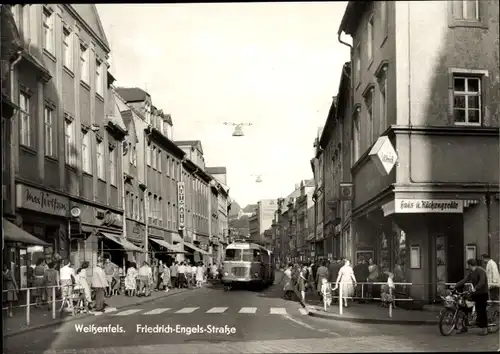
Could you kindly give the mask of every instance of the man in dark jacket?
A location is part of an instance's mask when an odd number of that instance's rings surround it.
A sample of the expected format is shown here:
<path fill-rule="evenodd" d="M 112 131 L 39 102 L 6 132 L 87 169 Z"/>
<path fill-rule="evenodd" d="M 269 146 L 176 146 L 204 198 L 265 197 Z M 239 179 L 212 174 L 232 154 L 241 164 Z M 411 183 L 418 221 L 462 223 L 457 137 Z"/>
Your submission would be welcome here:
<path fill-rule="evenodd" d="M 470 271 L 466 277 L 455 285 L 455 288 L 461 289 L 465 284 L 469 283 L 473 285 L 474 291 L 471 295 L 472 299 L 475 303 L 477 318 L 477 325 L 481 330 L 480 335 L 488 335 L 487 303 L 489 298 L 487 274 L 485 270 L 477 265 L 477 261 L 474 259 L 470 259 L 466 262 Z M 466 331 L 466 327 L 462 328 Z"/>
<path fill-rule="evenodd" d="M 355 265 L 353 269 L 355 277 L 358 282 L 362 283 L 366 282 L 369 275 L 369 270 L 367 262 L 363 259 L 359 259 L 357 264 Z M 356 289 L 356 297 L 360 297 L 359 302 L 365 301 L 362 299 L 364 295 L 362 292 L 363 288 L 363 285 L 358 283 Z"/>

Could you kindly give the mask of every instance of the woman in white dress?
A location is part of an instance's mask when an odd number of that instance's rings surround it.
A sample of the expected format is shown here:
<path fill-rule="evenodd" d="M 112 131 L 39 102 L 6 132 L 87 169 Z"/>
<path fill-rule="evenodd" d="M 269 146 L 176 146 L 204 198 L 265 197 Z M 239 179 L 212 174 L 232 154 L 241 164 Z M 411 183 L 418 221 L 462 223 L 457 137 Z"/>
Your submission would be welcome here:
<path fill-rule="evenodd" d="M 127 274 L 125 280 L 125 286 L 126 290 L 125 292 L 127 296 L 134 296 L 137 286 L 137 281 L 138 271 L 137 271 L 135 263 L 132 263 L 129 268 L 128 267 Z"/>
<path fill-rule="evenodd" d="M 339 283 L 342 288 L 341 294 L 344 301 L 344 306 L 348 308 L 347 298 L 352 298 L 356 284 L 356 280 L 353 269 L 350 264 L 350 260 L 346 260 L 344 265 L 340 268 L 336 282 L 335 290 L 339 288 Z"/>
<path fill-rule="evenodd" d="M 201 288 L 204 281 L 204 276 L 205 272 L 204 268 L 201 263 L 196 268 L 196 287 Z"/>

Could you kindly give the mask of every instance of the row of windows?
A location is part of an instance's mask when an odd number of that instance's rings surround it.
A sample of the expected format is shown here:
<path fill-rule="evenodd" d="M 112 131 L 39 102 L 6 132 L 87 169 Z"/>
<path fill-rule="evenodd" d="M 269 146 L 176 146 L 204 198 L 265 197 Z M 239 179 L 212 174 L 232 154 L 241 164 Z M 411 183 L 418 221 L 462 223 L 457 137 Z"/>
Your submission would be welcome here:
<path fill-rule="evenodd" d="M 364 103 L 366 121 L 362 125 L 360 121 L 360 107 L 355 107 L 353 133 L 353 163 L 358 160 L 362 151 L 366 151 L 374 142 L 377 137 L 387 128 L 387 111 L 386 78 L 384 76 L 379 79 L 378 86 L 378 93 L 379 97 L 378 104 L 378 117 L 379 127 L 374 126 L 374 104 L 375 86 L 365 94 Z M 464 125 L 479 126 L 482 122 L 482 86 L 481 88 L 482 77 L 475 75 L 466 75 L 458 74 L 453 76 L 453 103 L 452 101 L 454 125 Z"/>
<path fill-rule="evenodd" d="M 35 148 L 35 143 L 33 137 L 33 117 L 30 110 L 31 104 L 31 97 L 26 93 L 21 91 L 19 100 L 20 104 L 20 117 L 19 124 L 20 144 L 33 149 Z M 58 157 L 56 142 L 57 138 L 56 119 L 54 114 L 55 108 L 51 105 L 45 105 L 44 110 L 44 152 L 45 156 L 57 159 Z M 70 119 L 64 119 L 65 139 L 64 138 L 65 149 L 65 158 L 66 164 L 76 167 L 78 153 L 76 143 L 76 125 L 74 121 Z M 93 174 L 92 167 L 92 149 L 90 131 L 82 130 L 81 150 L 82 164 L 83 171 L 89 174 Z M 96 138 L 97 177 L 106 181 L 105 150 L 105 143 Z M 107 154 L 110 183 L 115 186 L 117 182 L 116 149 L 110 147 Z"/>
<path fill-rule="evenodd" d="M 158 147 L 152 144 L 147 146 L 146 157 L 147 165 L 151 167 L 159 172 L 162 172 L 162 150 Z M 166 175 L 176 181 L 180 180 L 181 166 L 180 162 L 171 156 L 166 153 L 166 162 L 165 171 Z"/>
<path fill-rule="evenodd" d="M 44 7 L 42 23 L 43 29 L 42 38 L 44 50 L 57 60 L 56 45 L 56 35 L 55 28 L 56 14 L 48 7 Z M 30 21 L 32 7 L 41 5 L 18 5 L 13 8 L 13 13 L 15 21 L 26 43 L 30 43 L 31 39 L 31 25 L 37 21 Z M 64 67 L 72 73 L 74 70 L 74 46 L 76 34 L 63 24 L 63 31 L 60 39 L 62 43 L 62 58 Z M 79 48 L 80 54 L 80 79 L 90 86 L 90 50 L 86 44 L 81 43 Z M 103 97 L 105 85 L 104 76 L 105 67 L 101 60 L 95 59 L 95 83 L 96 93 Z"/>
<path fill-rule="evenodd" d="M 367 63 L 366 67 L 368 68 L 373 60 L 375 47 L 376 49 L 378 44 L 383 44 L 388 34 L 388 5 L 389 1 L 374 2 L 374 6 L 378 6 L 378 14 L 376 12 L 369 17 L 366 29 L 366 43 L 365 41 Z M 459 21 L 477 22 L 481 20 L 480 5 L 479 0 L 454 0 L 452 3 L 452 19 Z M 358 85 L 360 83 L 362 54 L 362 49 L 358 40 L 358 43 L 355 49 L 354 60 L 354 70 L 355 84 Z M 376 20 L 380 22 L 378 26 L 376 24 Z"/>

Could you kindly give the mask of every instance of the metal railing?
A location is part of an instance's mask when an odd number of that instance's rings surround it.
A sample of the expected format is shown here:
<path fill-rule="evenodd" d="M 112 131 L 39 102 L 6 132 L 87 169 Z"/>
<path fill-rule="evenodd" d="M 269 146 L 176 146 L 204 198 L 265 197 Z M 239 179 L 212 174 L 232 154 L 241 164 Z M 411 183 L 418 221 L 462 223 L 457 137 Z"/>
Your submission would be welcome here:
<path fill-rule="evenodd" d="M 59 311 L 63 311 L 63 307 L 64 301 L 73 301 L 76 297 L 71 293 L 69 298 L 57 298 L 57 289 L 61 289 L 65 288 L 74 289 L 74 285 L 53 285 L 55 286 L 32 287 L 24 288 L 13 290 L 2 290 L 4 299 L 7 292 L 15 292 L 18 294 L 23 291 L 26 291 L 26 295 L 25 304 L 22 304 L 13 306 L 3 307 L 1 311 L 10 311 L 16 308 L 26 308 L 26 325 L 30 325 L 31 315 L 31 308 L 34 304 L 36 306 L 38 305 L 51 304 L 52 308 L 52 319 L 56 319 L 56 303 L 62 303 Z M 35 290 L 46 292 L 48 289 L 51 293 L 51 301 L 32 302 L 32 298 L 34 289 Z M 45 296 L 41 296 L 42 298 Z"/>
<path fill-rule="evenodd" d="M 343 315 L 343 300 L 347 298 L 351 300 L 370 300 L 383 301 L 382 297 L 364 297 L 365 291 L 364 293 L 365 286 L 369 287 L 378 286 L 382 286 L 389 284 L 386 282 L 358 282 L 356 287 L 354 287 L 355 294 L 360 294 L 356 292 L 357 287 L 358 286 L 361 285 L 361 296 L 343 296 L 342 291 L 342 282 L 339 282 L 338 291 L 338 295 L 336 296 L 332 294 L 332 299 L 339 299 L 339 315 Z M 394 305 L 396 301 L 405 302 L 416 301 L 408 295 L 403 298 L 394 296 L 398 294 L 397 289 L 389 287 L 389 294 L 391 299 L 388 303 L 389 318 L 392 318 L 393 310 Z M 417 284 L 404 282 L 398 283 L 394 282 L 393 285 L 396 286 L 403 286 L 408 287 L 415 286 L 431 285 L 429 284 Z M 443 285 L 448 288 L 453 286 L 457 283 L 439 283 L 436 285 Z M 495 303 L 499 305 L 500 301 L 496 300 L 488 300 L 488 303 Z M 331 284 L 333 290 L 336 286 L 336 282 L 329 283 Z M 325 300 L 324 303 L 324 310 L 327 311 L 327 305 Z M 464 285 L 473 285 L 468 283 Z"/>

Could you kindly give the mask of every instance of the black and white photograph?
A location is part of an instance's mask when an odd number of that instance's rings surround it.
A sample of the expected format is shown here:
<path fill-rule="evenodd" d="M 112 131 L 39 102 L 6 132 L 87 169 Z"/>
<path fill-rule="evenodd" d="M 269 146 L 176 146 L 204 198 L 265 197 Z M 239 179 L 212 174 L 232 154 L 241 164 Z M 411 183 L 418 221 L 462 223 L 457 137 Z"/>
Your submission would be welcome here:
<path fill-rule="evenodd" d="M 367 1 L 100 3 L 0 4 L 2 239 L 2 352 L 8 354 L 323 353 L 499 351 L 500 305 L 500 45 L 498 0 Z"/>

